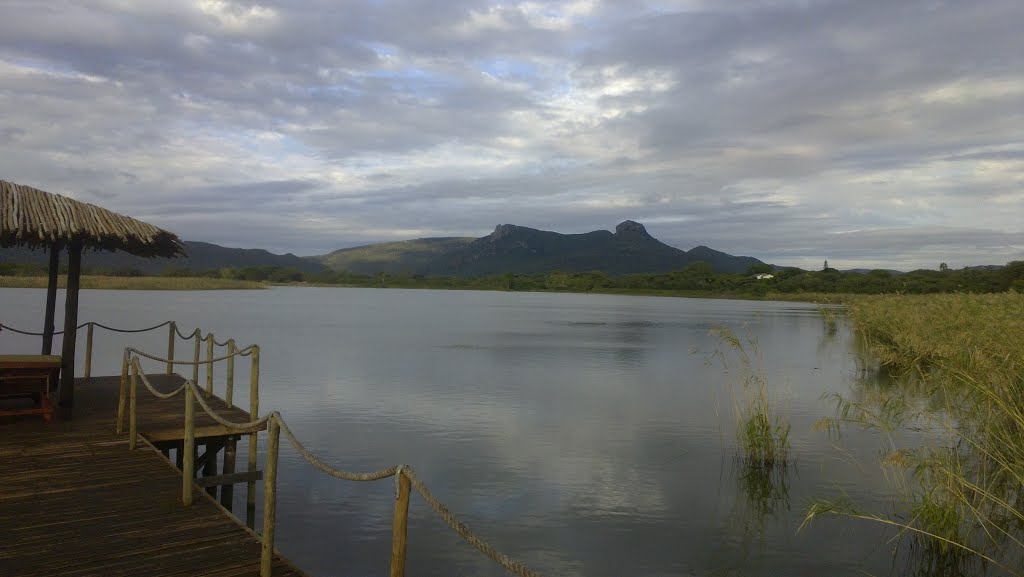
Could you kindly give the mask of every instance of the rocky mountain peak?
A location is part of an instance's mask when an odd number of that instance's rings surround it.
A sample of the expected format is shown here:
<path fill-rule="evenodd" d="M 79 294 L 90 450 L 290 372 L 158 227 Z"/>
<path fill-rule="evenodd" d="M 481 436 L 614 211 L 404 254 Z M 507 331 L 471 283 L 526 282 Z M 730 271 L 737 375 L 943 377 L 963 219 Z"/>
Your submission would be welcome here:
<path fill-rule="evenodd" d="M 514 232 L 517 227 L 511 224 L 498 224 L 490 237 L 492 241 L 496 241 L 509 236 Z"/>
<path fill-rule="evenodd" d="M 644 226 L 637 222 L 630 220 L 626 220 L 616 226 L 615 233 L 618 236 L 628 235 L 641 236 L 649 236 Z"/>

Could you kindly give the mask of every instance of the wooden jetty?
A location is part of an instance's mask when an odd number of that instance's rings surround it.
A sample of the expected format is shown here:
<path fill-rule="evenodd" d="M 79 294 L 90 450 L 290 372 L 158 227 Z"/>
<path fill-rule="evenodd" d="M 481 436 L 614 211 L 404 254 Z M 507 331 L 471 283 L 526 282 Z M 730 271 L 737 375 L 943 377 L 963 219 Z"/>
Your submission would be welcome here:
<path fill-rule="evenodd" d="M 187 508 L 182 503 L 182 472 L 160 451 L 178 447 L 183 440 L 184 404 L 181 396 L 165 400 L 146 395 L 138 396 L 137 417 L 141 444 L 129 451 L 128 435 L 116 433 L 120 376 L 76 380 L 77 395 L 74 418 L 43 423 L 40 418 L 19 417 L 0 419 L 0 576 L 180 576 L 203 575 L 223 577 L 255 576 L 260 574 L 261 538 L 203 490 L 202 476 L 196 483 L 196 500 Z M 197 445 L 206 444 L 212 456 L 205 461 L 204 473 L 216 475 L 215 458 L 218 448 L 230 445 L 239 432 L 229 431 L 200 410 L 195 416 Z M 206 399 L 224 417 L 237 422 L 250 421 L 250 414 L 215 397 Z M 273 559 L 273 576 L 301 576 L 306 574 L 276 553 Z M 147 375 L 156 388 L 173 390 L 185 380 L 176 374 Z"/>
<path fill-rule="evenodd" d="M 28 395 L 32 405 L 6 409 L 0 420 L 0 576 L 173 576 L 202 575 L 223 577 L 304 575 L 274 550 L 278 455 L 281 433 L 308 464 L 335 478 L 359 482 L 396 478 L 390 577 L 404 577 L 409 501 L 413 487 L 445 522 L 475 548 L 518 577 L 540 577 L 534 572 L 504 555 L 470 532 L 425 486 L 408 466 L 399 465 L 373 472 L 353 473 L 331 467 L 304 448 L 277 411 L 259 417 L 259 347 L 252 345 L 238 350 L 233 339 L 220 344 L 210 332 L 204 338 L 199 328 L 186 336 L 172 320 L 144 329 L 120 329 L 93 322 L 78 324 L 81 257 L 85 249 L 123 251 L 143 258 L 184 256 L 186 248 L 175 234 L 138 220 L 33 187 L 0 180 L 0 247 L 21 246 L 49 251 L 48 281 L 42 333 L 31 332 L 0 324 L 0 330 L 43 338 L 37 359 L 9 358 L 0 362 L 0 397 Z M 161 358 L 130 347 L 124 350 L 121 376 L 90 378 L 95 328 L 136 334 L 168 327 L 167 354 Z M 247 355 L 251 361 L 249 412 L 233 406 L 234 360 Z M 54 327 L 60 254 L 66 250 L 68 257 L 63 332 Z M 234 483 L 247 483 L 246 527 L 230 514 Z M 253 533 L 256 480 L 264 480 L 263 535 Z M 246 471 L 235 473 L 236 442 L 243 434 L 250 437 Z M 75 364 L 78 330 L 86 327 L 84 377 L 76 378 Z M 267 430 L 265 480 L 257 469 L 257 432 Z M 224 360 L 225 391 L 223 400 L 214 395 L 213 365 Z M 191 362 L 175 358 L 176 338 L 194 341 Z M 165 375 L 141 374 L 140 357 L 166 364 Z M 61 418 L 47 424 L 22 415 L 38 414 L 51 419 L 53 394 L 58 393 Z M 187 382 L 173 371 L 176 365 L 191 365 L 192 376 Z M 51 355 L 55 335 L 63 334 L 61 355 Z M 199 388 L 199 366 L 206 366 L 205 390 Z M 214 349 L 227 346 L 227 354 L 215 360 Z M 206 342 L 206 361 L 201 361 L 201 343 Z M 224 463 L 219 475 L 217 465 L 220 452 Z M 173 449 L 178 467 L 168 459 Z"/>

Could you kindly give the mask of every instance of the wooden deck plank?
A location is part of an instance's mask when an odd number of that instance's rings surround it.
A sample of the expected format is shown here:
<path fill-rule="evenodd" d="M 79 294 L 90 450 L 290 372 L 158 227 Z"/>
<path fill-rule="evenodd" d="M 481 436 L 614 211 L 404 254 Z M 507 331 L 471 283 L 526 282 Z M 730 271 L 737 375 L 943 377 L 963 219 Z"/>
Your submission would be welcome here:
<path fill-rule="evenodd" d="M 31 577 L 78 577 L 179 576 L 248 577 L 259 575 L 259 539 L 196 487 L 196 500 L 190 508 L 181 504 L 181 474 L 153 447 L 143 442 L 134 452 L 128 449 L 127 434 L 115 435 L 119 376 L 79 380 L 74 418 L 43 424 L 39 418 L 15 417 L 0 420 L 0 575 Z M 139 430 L 145 439 L 174 441 L 183 437 L 184 399 L 179 397 L 162 402 L 143 390 L 139 390 Z M 227 419 L 238 422 L 250 421 L 249 414 L 214 397 L 209 402 Z M 197 427 L 213 437 L 230 433 L 202 411 L 197 411 Z M 275 557 L 274 577 L 300 577 L 306 574 L 282 558 Z M 178 375 L 153 375 L 151 380 L 160 390 L 172 390 L 183 381 Z"/>

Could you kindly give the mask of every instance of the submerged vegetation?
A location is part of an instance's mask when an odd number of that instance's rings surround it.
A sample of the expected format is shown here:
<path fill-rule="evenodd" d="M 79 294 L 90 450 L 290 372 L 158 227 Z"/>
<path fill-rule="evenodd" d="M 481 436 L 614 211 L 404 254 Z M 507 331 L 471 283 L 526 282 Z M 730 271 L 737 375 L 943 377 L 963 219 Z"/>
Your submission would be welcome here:
<path fill-rule="evenodd" d="M 894 387 L 856 401 L 836 397 L 836 416 L 819 423 L 834 434 L 851 425 L 880 431 L 890 441 L 882 462 L 900 490 L 902 515 L 896 517 L 859 510 L 855 504 L 843 499 L 814 503 L 807 512 L 805 524 L 822 515 L 839 514 L 878 521 L 899 527 L 926 562 L 927 574 L 956 575 L 984 573 L 986 566 L 998 566 L 1000 571 L 1019 574 L 1024 553 L 1024 318 L 1024 294 L 1008 293 L 983 295 L 888 296 L 853 300 L 848 311 L 855 333 L 883 371 L 897 376 Z M 900 447 L 901 435 L 915 435 L 914 450 Z M 910 396 L 930 399 L 926 407 L 909 402 Z"/>

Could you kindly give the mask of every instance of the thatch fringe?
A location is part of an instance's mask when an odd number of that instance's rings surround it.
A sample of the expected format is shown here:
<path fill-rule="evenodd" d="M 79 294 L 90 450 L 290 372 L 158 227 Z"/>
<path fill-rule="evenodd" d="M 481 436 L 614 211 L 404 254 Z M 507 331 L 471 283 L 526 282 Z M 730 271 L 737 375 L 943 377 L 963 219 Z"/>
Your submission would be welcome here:
<path fill-rule="evenodd" d="M 0 246 L 26 246 L 34 248 L 45 247 L 55 244 L 66 244 L 76 240 L 83 242 L 85 248 L 123 251 L 143 257 L 170 257 L 183 256 L 185 251 L 180 239 L 172 233 L 136 219 L 115 213 L 100 207 L 34 188 L 0 180 Z"/>

